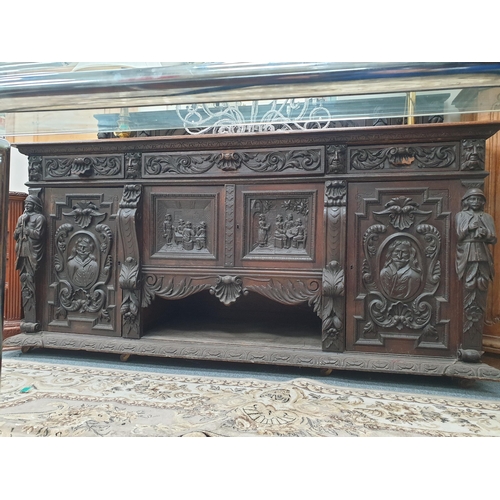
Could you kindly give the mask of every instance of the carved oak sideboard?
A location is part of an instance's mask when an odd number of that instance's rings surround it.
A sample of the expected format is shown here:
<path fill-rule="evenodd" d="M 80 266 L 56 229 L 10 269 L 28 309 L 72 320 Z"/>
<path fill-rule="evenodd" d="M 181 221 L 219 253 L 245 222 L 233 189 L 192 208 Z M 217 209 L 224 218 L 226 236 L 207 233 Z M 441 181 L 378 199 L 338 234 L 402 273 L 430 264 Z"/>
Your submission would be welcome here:
<path fill-rule="evenodd" d="M 480 362 L 486 296 L 493 274 L 491 247 L 497 241 L 492 217 L 484 212 L 484 141 L 500 128 L 500 123 L 372 127 L 260 134 L 121 139 L 87 142 L 16 145 L 29 159 L 29 193 L 14 235 L 23 292 L 23 333 L 7 340 L 10 345 L 119 353 L 125 360 L 129 354 L 183 358 L 477 378 L 500 379 L 499 371 Z"/>

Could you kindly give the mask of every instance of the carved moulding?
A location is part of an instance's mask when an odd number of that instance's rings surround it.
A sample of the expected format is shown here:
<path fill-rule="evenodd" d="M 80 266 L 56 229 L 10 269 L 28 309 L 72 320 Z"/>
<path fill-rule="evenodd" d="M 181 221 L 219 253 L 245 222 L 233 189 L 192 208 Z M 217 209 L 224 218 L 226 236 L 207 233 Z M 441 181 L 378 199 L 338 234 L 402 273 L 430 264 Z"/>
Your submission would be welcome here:
<path fill-rule="evenodd" d="M 104 176 L 109 177 L 117 175 L 122 172 L 122 167 L 123 161 L 121 156 L 105 156 L 59 157 L 44 157 L 44 179 L 54 179 L 71 176 L 74 177 L 86 178 L 96 176 Z"/>
<path fill-rule="evenodd" d="M 119 235 L 123 252 L 123 260 L 120 271 L 119 280 L 119 286 L 123 291 L 122 302 L 120 310 L 122 318 L 122 334 L 126 337 L 140 337 L 140 323 L 139 316 L 141 299 L 140 296 L 140 259 L 136 225 L 137 213 L 142 191 L 142 186 L 137 184 L 124 185 L 123 195 L 119 205 L 118 216 L 118 221 Z"/>
<path fill-rule="evenodd" d="M 353 170 L 370 170 L 392 168 L 400 169 L 409 167 L 422 169 L 427 168 L 444 168 L 453 167 L 457 156 L 455 144 L 429 147 L 424 146 L 396 147 L 396 146 L 384 148 L 356 148 L 351 150 L 350 157 L 350 168 Z"/>
<path fill-rule="evenodd" d="M 209 359 L 220 361 L 232 361 L 319 368 L 362 371 L 417 374 L 435 376 L 441 375 L 461 378 L 500 381 L 500 371 L 483 363 L 465 363 L 453 359 L 418 356 L 406 356 L 403 360 L 400 356 L 363 353 L 328 353 L 313 349 L 301 349 L 280 347 L 278 352 L 272 348 L 264 349 L 260 346 L 256 346 L 240 344 L 233 346 L 221 343 L 211 343 L 208 348 L 205 343 L 196 343 L 190 339 L 166 342 L 147 338 L 133 339 L 95 335 L 91 336 L 71 333 L 58 333 L 42 332 L 34 335 L 19 334 L 5 340 L 5 347 L 20 347 L 82 350 L 92 352 L 102 352 L 154 356 L 170 358 Z"/>
<path fill-rule="evenodd" d="M 322 169 L 322 147 L 304 150 L 300 149 L 280 150 L 259 152 L 247 151 L 231 151 L 199 153 L 184 153 L 180 154 L 168 153 L 152 155 L 146 153 L 144 164 L 144 176 L 153 176 L 169 174 L 192 174 L 196 175 L 203 174 L 215 167 L 223 172 L 240 170 L 243 166 L 252 171 L 261 173 L 270 172 L 280 172 L 285 170 L 312 171 Z"/>

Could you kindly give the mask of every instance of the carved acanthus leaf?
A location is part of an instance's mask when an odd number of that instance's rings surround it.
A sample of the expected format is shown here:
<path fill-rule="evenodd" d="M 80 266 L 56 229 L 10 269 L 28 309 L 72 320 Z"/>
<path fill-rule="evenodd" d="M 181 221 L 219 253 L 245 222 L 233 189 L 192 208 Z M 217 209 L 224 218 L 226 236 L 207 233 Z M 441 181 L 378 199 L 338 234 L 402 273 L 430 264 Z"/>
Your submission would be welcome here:
<path fill-rule="evenodd" d="M 210 284 L 193 284 L 192 279 L 187 277 L 182 279 L 179 283 L 175 283 L 175 277 L 160 277 L 151 274 L 144 277 L 142 289 L 142 307 L 146 307 L 151 304 L 155 296 L 158 296 L 163 298 L 176 300 L 181 299 L 193 294 L 210 288 Z"/>

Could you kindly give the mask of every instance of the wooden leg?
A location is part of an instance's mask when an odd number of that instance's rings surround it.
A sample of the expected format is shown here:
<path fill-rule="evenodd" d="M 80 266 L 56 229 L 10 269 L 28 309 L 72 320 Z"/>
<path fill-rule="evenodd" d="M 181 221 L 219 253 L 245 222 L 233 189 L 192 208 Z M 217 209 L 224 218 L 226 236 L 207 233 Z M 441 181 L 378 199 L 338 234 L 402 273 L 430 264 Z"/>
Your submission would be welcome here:
<path fill-rule="evenodd" d="M 323 368 L 321 368 L 320 371 L 320 375 L 323 376 L 329 376 L 333 371 L 333 369 Z"/>
<path fill-rule="evenodd" d="M 476 383 L 476 380 L 473 379 L 457 378 L 455 379 L 459 387 L 464 388 L 469 388 L 473 387 Z"/>
<path fill-rule="evenodd" d="M 24 355 L 25 354 L 33 350 L 33 347 L 29 346 L 23 346 L 21 347 L 21 351 Z"/>
<path fill-rule="evenodd" d="M 129 354 L 121 354 L 120 357 L 120 361 L 125 362 L 129 360 L 127 359 L 129 359 L 131 355 Z"/>

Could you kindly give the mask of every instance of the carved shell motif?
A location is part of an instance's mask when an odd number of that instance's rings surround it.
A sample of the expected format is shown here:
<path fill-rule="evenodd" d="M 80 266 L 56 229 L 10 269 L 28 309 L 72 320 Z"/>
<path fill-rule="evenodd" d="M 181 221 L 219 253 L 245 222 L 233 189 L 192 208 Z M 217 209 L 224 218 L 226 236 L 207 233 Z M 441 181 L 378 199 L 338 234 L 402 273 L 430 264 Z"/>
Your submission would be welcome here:
<path fill-rule="evenodd" d="M 246 295 L 250 292 L 245 288 L 242 287 L 243 283 L 241 278 L 237 276 L 218 276 L 215 286 L 210 288 L 210 293 L 215 296 L 225 305 L 229 305 L 242 295 Z"/>

